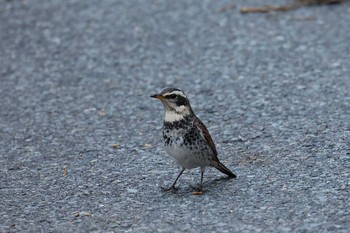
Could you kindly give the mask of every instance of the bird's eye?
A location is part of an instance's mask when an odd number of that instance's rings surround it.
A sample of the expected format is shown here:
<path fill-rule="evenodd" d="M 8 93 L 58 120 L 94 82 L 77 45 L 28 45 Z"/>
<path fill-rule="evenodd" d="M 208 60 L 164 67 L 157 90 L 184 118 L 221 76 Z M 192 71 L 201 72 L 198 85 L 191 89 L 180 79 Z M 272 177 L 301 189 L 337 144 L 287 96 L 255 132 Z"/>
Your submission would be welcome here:
<path fill-rule="evenodd" d="M 176 95 L 174 94 L 170 94 L 172 95 L 168 95 L 167 98 L 170 99 L 175 99 L 176 97 Z"/>

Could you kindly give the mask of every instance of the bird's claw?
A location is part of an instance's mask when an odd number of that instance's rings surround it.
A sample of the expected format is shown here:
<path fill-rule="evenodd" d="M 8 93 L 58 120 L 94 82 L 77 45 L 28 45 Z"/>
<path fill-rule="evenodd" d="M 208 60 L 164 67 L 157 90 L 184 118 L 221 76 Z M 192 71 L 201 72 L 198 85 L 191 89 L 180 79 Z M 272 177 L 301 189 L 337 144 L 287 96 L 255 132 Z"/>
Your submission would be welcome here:
<path fill-rule="evenodd" d="M 202 195 L 203 193 L 203 189 L 201 184 L 199 187 L 198 185 L 197 189 L 196 187 L 192 193 L 194 195 Z"/>

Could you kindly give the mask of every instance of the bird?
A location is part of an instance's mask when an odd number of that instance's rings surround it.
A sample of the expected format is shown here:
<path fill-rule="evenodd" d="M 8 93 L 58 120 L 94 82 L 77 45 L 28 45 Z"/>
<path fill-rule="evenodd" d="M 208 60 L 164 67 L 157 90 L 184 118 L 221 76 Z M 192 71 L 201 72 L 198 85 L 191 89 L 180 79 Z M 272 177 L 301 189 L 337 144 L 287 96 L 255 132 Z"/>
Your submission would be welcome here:
<path fill-rule="evenodd" d="M 185 170 L 200 167 L 201 175 L 199 187 L 193 193 L 198 195 L 202 194 L 203 188 L 203 178 L 206 167 L 213 167 L 232 178 L 236 178 L 236 174 L 235 174 L 223 164 L 219 160 L 215 144 L 209 132 L 206 127 L 202 122 L 195 114 L 185 93 L 179 89 L 175 88 L 167 88 L 156 94 L 150 96 L 159 100 L 160 100 L 164 107 L 165 111 L 162 133 L 166 152 L 175 159 L 175 160 L 182 168 L 182 169 L 170 188 L 162 188 L 164 191 L 177 190 L 176 183 Z"/>

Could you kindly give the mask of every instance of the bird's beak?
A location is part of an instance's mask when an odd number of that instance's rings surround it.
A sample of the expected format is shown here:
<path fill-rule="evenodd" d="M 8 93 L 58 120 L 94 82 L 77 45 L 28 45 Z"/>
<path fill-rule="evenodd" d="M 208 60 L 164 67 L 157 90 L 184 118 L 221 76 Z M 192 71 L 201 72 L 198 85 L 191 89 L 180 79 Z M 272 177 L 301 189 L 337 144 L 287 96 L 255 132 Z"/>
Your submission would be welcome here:
<path fill-rule="evenodd" d="M 165 98 L 161 95 L 159 94 L 155 94 L 150 96 L 153 98 L 157 98 L 156 99 L 162 100 Z"/>

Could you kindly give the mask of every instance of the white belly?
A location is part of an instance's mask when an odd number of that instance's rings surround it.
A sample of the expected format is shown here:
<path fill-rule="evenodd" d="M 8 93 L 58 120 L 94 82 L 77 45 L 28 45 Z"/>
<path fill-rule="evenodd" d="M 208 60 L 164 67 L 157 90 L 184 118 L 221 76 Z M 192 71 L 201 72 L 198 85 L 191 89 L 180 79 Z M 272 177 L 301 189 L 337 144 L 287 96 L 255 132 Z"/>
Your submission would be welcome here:
<path fill-rule="evenodd" d="M 185 148 L 187 147 L 178 146 L 183 143 L 181 142 L 174 144 L 171 146 L 166 146 L 165 149 L 169 155 L 171 155 L 176 161 L 176 162 L 180 164 L 183 168 L 190 169 L 202 166 L 208 166 L 209 162 L 201 152 L 202 151 L 196 150 L 192 150 Z"/>

